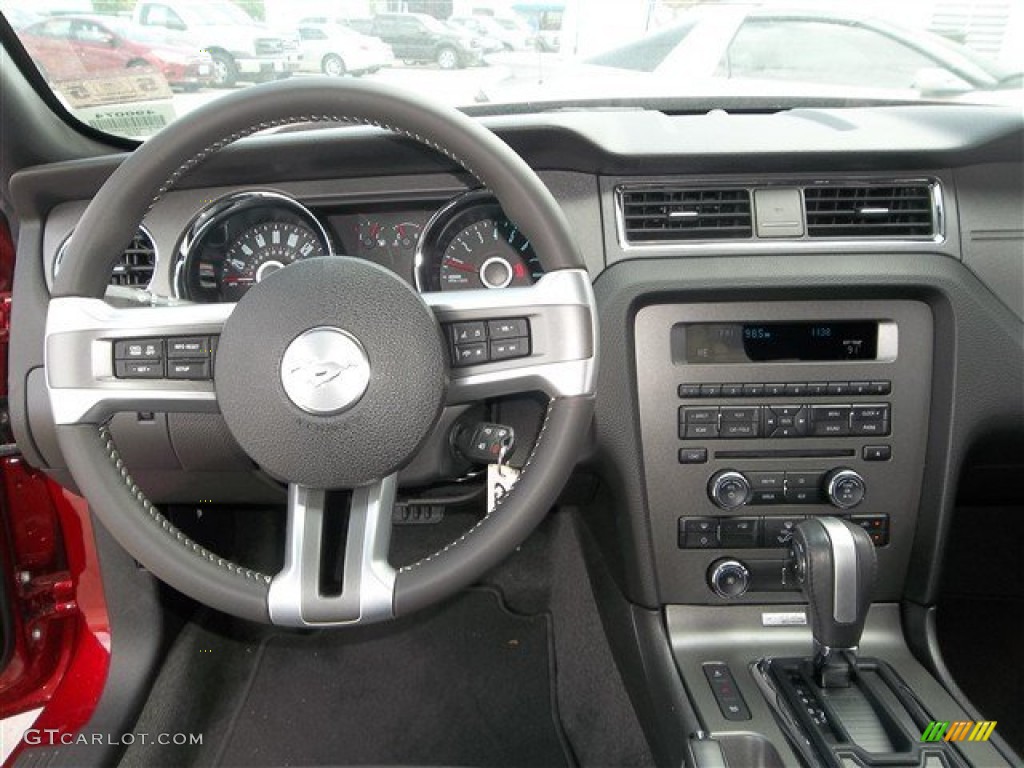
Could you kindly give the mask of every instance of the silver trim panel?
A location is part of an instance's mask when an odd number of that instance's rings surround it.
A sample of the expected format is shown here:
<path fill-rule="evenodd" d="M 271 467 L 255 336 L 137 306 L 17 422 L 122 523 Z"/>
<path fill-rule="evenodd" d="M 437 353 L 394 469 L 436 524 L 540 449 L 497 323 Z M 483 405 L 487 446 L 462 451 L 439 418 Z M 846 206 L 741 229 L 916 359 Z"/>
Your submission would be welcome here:
<path fill-rule="evenodd" d="M 319 584 L 322 533 L 327 491 L 292 484 L 289 488 L 287 534 L 284 566 L 271 582 L 268 594 L 268 610 L 272 623 L 280 626 L 301 627 L 322 627 L 373 623 L 393 618 L 393 601 L 396 570 L 388 563 L 392 513 L 397 487 L 397 475 L 391 475 L 375 484 L 353 489 L 345 550 L 343 590 L 339 596 L 320 595 Z"/>
<path fill-rule="evenodd" d="M 483 290 L 426 293 L 421 295 L 442 323 L 505 317 L 525 317 L 530 321 L 532 353 L 523 358 L 452 369 L 447 404 L 463 403 L 501 395 L 536 390 L 553 397 L 592 395 L 596 388 L 596 374 L 599 354 L 596 305 L 589 276 L 585 270 L 574 269 L 549 272 L 532 286 L 507 288 L 499 291 Z"/>
<path fill-rule="evenodd" d="M 100 423 L 117 411 L 169 411 L 218 412 L 212 381 L 116 379 L 113 368 L 113 343 L 118 339 L 218 334 L 234 308 L 234 304 L 181 305 L 177 306 L 116 308 L 99 299 L 65 297 L 52 299 L 48 307 L 44 358 L 48 391 L 56 424 Z"/>
<path fill-rule="evenodd" d="M 857 619 L 858 587 L 858 566 L 856 544 L 852 534 L 843 522 L 829 517 L 818 518 L 831 542 L 833 593 L 833 618 L 837 623 L 848 624 L 853 622 Z"/>
<path fill-rule="evenodd" d="M 656 181 L 621 182 L 614 187 L 614 202 L 615 228 L 618 244 L 624 253 L 683 253 L 694 250 L 705 252 L 718 250 L 732 254 L 831 251 L 846 247 L 858 248 L 868 245 L 873 249 L 889 249 L 930 243 L 939 244 L 946 242 L 946 218 L 941 181 L 936 178 L 908 178 L 851 176 L 819 180 L 811 178 L 755 179 L 749 182 L 732 180 L 717 181 L 713 178 L 691 179 L 668 178 Z M 626 191 L 669 187 L 696 189 L 707 187 L 750 191 L 752 200 L 756 189 L 783 188 L 798 188 L 804 212 L 805 235 L 797 237 L 759 238 L 755 235 L 749 238 L 719 239 L 668 240 L 637 244 L 626 239 L 622 194 Z M 887 184 L 902 185 L 927 185 L 931 193 L 933 214 L 934 236 L 892 238 L 884 237 L 835 238 L 821 237 L 809 237 L 806 233 L 806 209 L 803 190 L 808 187 L 835 186 L 870 186 Z M 756 211 L 752 202 L 751 213 L 756 234 Z"/>

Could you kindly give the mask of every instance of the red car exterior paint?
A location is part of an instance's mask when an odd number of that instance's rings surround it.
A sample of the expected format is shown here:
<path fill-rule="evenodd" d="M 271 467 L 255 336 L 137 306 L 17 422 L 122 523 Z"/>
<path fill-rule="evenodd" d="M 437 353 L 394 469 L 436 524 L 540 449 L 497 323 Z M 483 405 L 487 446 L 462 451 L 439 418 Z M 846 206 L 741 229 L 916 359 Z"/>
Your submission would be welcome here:
<path fill-rule="evenodd" d="M 58 485 L 14 454 L 0 458 L 0 559 L 3 577 L 12 603 L 12 647 L 8 662 L 0 673 L 0 719 L 43 706 L 34 728 L 50 729 L 54 735 L 76 733 L 91 717 L 106 680 L 110 654 L 110 629 L 90 514 L 86 502 Z M 13 248 L 6 224 L 0 219 L 0 368 L 0 395 L 6 396 L 8 327 Z M 26 745 L 21 743 L 4 764 L 12 765 Z M 6 444 L 11 440 L 5 423 L 1 431 Z"/>

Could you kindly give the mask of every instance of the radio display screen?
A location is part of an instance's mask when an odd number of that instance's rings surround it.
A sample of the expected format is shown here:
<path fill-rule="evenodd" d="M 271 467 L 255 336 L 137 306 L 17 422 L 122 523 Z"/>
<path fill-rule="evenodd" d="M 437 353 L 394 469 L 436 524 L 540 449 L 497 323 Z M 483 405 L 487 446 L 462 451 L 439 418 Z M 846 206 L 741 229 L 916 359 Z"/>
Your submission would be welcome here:
<path fill-rule="evenodd" d="M 878 321 L 815 321 L 806 322 L 692 323 L 678 324 L 673 327 L 671 343 L 673 359 L 676 363 L 701 364 L 818 361 L 860 361 L 877 359 Z"/>

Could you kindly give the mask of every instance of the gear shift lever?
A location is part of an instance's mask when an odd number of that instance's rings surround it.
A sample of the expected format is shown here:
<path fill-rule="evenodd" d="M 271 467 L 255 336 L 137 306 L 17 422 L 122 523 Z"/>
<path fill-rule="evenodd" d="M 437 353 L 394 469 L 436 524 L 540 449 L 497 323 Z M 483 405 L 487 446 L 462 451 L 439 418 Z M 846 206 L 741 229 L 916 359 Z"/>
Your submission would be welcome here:
<path fill-rule="evenodd" d="M 849 686 L 850 664 L 843 654 L 855 654 L 863 630 L 875 577 L 876 561 L 874 546 L 865 530 L 851 523 L 834 517 L 820 517 L 804 520 L 795 529 L 791 545 L 797 579 L 808 601 L 814 648 L 812 666 L 814 678 L 821 688 Z"/>

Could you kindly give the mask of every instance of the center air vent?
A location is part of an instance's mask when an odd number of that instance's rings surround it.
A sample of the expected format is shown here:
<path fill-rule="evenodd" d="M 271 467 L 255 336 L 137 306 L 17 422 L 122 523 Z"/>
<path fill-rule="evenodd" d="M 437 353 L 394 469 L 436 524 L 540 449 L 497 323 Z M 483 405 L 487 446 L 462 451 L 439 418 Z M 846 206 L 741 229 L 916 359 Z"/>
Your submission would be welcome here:
<path fill-rule="evenodd" d="M 931 186 L 927 182 L 906 184 L 862 185 L 833 185 L 804 188 L 804 195 L 808 236 L 812 238 L 847 238 L 854 237 L 905 238 L 931 238 L 937 234 L 937 212 Z"/>
<path fill-rule="evenodd" d="M 146 288 L 152 280 L 156 264 L 156 250 L 152 238 L 144 228 L 140 228 L 112 270 L 109 285 Z M 70 237 L 61 246 L 53 265 L 53 276 L 56 277 L 65 254 Z"/>
<path fill-rule="evenodd" d="M 623 188 L 619 190 L 619 200 L 624 240 L 629 244 L 670 243 L 693 240 L 739 239 L 752 237 L 752 222 L 750 193 L 748 189 L 722 188 L 715 189 L 659 186 L 649 187 Z"/>

